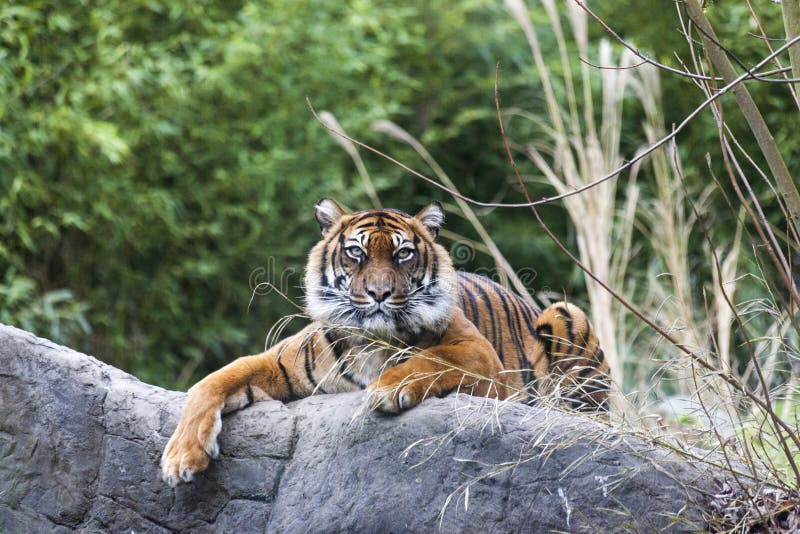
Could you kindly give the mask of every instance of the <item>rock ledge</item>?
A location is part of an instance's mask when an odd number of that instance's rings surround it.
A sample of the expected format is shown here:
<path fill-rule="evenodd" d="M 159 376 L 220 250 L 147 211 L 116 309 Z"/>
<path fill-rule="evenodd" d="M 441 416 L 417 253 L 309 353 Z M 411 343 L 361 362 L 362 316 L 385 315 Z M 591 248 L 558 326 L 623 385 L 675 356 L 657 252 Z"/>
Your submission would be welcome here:
<path fill-rule="evenodd" d="M 459 395 L 427 401 L 397 418 L 361 412 L 364 394 L 322 395 L 287 404 L 268 401 L 224 418 L 220 459 L 192 483 L 172 489 L 160 480 L 158 462 L 165 443 L 177 423 L 185 394 L 151 386 L 99 361 L 16 328 L 0 325 L 0 532 L 132 532 L 322 532 L 345 531 L 384 532 L 482 532 L 691 531 L 703 528 L 702 511 L 717 486 L 711 473 L 644 442 L 613 434 L 599 422 L 573 415 Z"/>

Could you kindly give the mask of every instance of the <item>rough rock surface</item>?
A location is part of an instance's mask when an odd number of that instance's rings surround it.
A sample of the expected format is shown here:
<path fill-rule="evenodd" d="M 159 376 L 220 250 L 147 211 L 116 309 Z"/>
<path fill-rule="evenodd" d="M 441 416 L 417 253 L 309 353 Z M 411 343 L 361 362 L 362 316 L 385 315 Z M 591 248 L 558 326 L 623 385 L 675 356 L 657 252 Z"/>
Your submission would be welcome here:
<path fill-rule="evenodd" d="M 692 530 L 703 527 L 701 511 L 716 483 L 707 471 L 684 462 L 641 441 L 612 434 L 598 422 L 557 412 L 459 395 L 430 400 L 398 417 L 361 412 L 364 394 L 322 395 L 292 403 L 264 402 L 222 419 L 221 458 L 192 483 L 172 489 L 160 480 L 159 456 L 179 417 L 185 394 L 153 387 L 99 361 L 17 329 L 0 325 L 0 532 L 166 532 L 170 531 L 215 532 L 432 532 L 550 532 Z"/>

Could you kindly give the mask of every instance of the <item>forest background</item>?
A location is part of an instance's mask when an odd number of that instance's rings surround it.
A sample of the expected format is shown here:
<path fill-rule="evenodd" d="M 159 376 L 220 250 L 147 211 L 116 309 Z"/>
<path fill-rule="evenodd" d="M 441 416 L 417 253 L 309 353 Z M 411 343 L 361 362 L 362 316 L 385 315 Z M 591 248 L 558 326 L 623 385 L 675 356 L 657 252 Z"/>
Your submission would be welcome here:
<path fill-rule="evenodd" d="M 313 116 L 306 100 L 331 113 L 344 131 L 429 176 L 446 174 L 464 195 L 484 201 L 512 203 L 525 201 L 506 155 L 497 120 L 494 92 L 496 65 L 504 123 L 526 186 L 534 200 L 569 190 L 553 121 L 578 112 L 577 129 L 586 132 L 594 115 L 611 170 L 682 120 L 708 97 L 688 77 L 638 74 L 645 66 L 625 55 L 624 47 L 586 12 L 576 28 L 575 9 L 547 2 L 526 4 L 478 0 L 398 4 L 394 2 L 204 1 L 111 1 L 99 3 L 68 0 L 12 2 L 0 6 L 0 320 L 87 352 L 154 384 L 183 389 L 237 356 L 261 351 L 273 326 L 302 306 L 302 274 L 307 252 L 319 236 L 312 205 L 327 195 L 354 209 L 381 205 L 413 212 L 433 198 L 443 201 L 449 213 L 444 240 L 460 269 L 482 272 L 506 282 L 498 252 L 518 275 L 518 281 L 540 303 L 566 296 L 599 316 L 602 343 L 614 346 L 620 391 L 653 406 L 697 391 L 680 383 L 679 352 L 598 290 L 536 223 L 529 209 L 465 208 L 448 195 L 380 157 L 336 138 Z M 754 388 L 751 338 L 757 341 L 756 360 L 770 365 L 769 387 L 786 386 L 789 411 L 796 412 L 797 336 L 788 326 L 797 310 L 785 310 L 773 289 L 774 269 L 762 261 L 726 174 L 718 124 L 709 108 L 686 125 L 677 138 L 677 149 L 624 171 L 585 205 L 558 200 L 539 207 L 544 222 L 577 256 L 597 258 L 590 226 L 601 232 L 605 280 L 645 310 L 655 322 L 702 350 Z M 677 68 L 696 52 L 681 32 L 681 3 L 641 0 L 633 10 L 623 1 L 590 6 L 621 36 L 651 58 Z M 754 65 L 785 37 L 780 3 L 723 1 L 707 5 L 705 13 L 740 65 Z M 789 169 L 800 165 L 799 113 L 787 83 L 749 84 Z M 724 95 L 725 121 L 754 166 L 767 166 L 731 95 Z M 768 180 L 753 178 L 750 183 L 766 218 L 786 237 L 780 201 Z M 746 316 L 740 325 L 722 309 L 719 287 L 728 287 L 734 310 Z M 285 324 L 289 332 L 303 326 L 302 317 Z M 797 262 L 798 249 L 787 246 L 788 261 Z M 620 70 L 600 69 L 604 61 L 625 66 Z M 569 69 L 585 75 L 572 86 Z"/>

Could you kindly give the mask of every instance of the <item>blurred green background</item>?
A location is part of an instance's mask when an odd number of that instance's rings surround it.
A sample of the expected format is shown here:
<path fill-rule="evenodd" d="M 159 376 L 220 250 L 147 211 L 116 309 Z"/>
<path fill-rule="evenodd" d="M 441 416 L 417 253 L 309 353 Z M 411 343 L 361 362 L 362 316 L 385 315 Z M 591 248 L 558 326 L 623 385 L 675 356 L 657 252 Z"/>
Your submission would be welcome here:
<path fill-rule="evenodd" d="M 311 114 L 304 98 L 333 113 L 348 133 L 429 174 L 421 159 L 405 145 L 372 131 L 375 120 L 392 119 L 420 140 L 463 192 L 481 200 L 522 202 L 503 152 L 495 114 L 493 90 L 496 62 L 501 62 L 500 88 L 503 106 L 543 114 L 543 99 L 525 36 L 501 3 L 480 0 L 419 2 L 205 1 L 57 1 L 5 2 L 0 9 L 0 322 L 15 325 L 89 353 L 161 386 L 183 388 L 236 356 L 261 350 L 271 325 L 297 308 L 275 292 L 252 296 L 253 281 L 278 283 L 299 304 L 305 255 L 319 235 L 312 204 L 328 195 L 355 209 L 371 205 L 352 160 Z M 583 275 L 544 237 L 527 210 L 476 210 L 484 224 L 513 267 L 535 269 L 530 291 L 552 290 L 585 302 Z M 633 10 L 623 2 L 596 6 L 621 34 L 665 62 L 675 65 L 673 51 L 686 52 L 672 3 L 643 0 Z M 414 211 L 433 198 L 453 203 L 447 196 L 381 159 L 361 151 L 384 206 Z M 797 115 L 780 84 L 753 87 L 789 164 L 798 162 Z M 707 112 L 680 137 L 689 186 L 705 187 L 705 153 L 718 160 L 719 142 L 711 115 Z M 750 36 L 747 7 L 723 2 L 709 13 L 745 63 L 763 54 L 763 43 Z M 663 80 L 665 125 L 680 121 L 703 97 L 690 81 L 673 77 Z M 549 225 L 574 248 L 575 238 L 563 207 L 557 202 L 541 209 Z M 623 148 L 630 156 L 642 142 L 640 108 L 626 108 Z M 720 191 L 712 195 L 706 216 L 714 223 L 735 217 Z M 762 21 L 770 35 L 782 36 L 780 9 L 765 2 Z M 558 53 L 550 34 L 540 33 L 545 59 L 558 69 Z M 448 221 L 449 230 L 474 238 L 474 228 L 454 214 Z M 541 125 L 516 123 L 511 135 L 535 140 Z M 698 252 L 693 271 L 709 273 L 702 237 L 692 241 Z M 630 269 L 648 273 L 651 257 L 641 248 Z M 473 269 L 493 265 L 489 257 L 479 254 L 458 266 Z M 540 5 L 529 4 L 532 21 L 547 25 Z M 732 239 L 736 226 L 718 224 L 720 240 Z M 533 198 L 554 193 L 549 185 L 533 183 Z M 591 49 L 605 32 L 590 21 Z M 536 174 L 532 164 L 520 161 L 524 175 Z M 767 190 L 763 187 L 765 208 L 776 210 Z M 728 119 L 735 126 L 742 123 L 734 111 Z"/>

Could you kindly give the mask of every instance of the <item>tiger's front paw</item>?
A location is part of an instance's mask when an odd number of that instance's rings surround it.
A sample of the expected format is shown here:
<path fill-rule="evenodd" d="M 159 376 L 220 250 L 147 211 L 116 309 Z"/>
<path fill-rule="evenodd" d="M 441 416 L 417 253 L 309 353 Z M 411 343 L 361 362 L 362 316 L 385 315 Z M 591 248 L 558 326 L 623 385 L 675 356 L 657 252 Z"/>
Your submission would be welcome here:
<path fill-rule="evenodd" d="M 368 390 L 370 408 L 371 407 L 385 413 L 396 414 L 413 407 L 420 402 L 414 397 L 413 392 L 402 389 L 398 394 L 394 389 L 386 388 L 375 389 L 370 386 Z"/>
<path fill-rule="evenodd" d="M 188 404 L 178 426 L 170 439 L 162 455 L 161 461 L 162 479 L 173 487 L 183 482 L 189 482 L 193 480 L 194 476 L 207 468 L 211 458 L 216 458 L 219 454 L 217 437 L 221 429 L 221 413 L 219 409 L 208 411 L 200 415 L 188 413 L 189 409 Z"/>
<path fill-rule="evenodd" d="M 396 414 L 414 407 L 422 401 L 424 392 L 418 391 L 419 385 L 408 379 L 408 377 L 404 377 L 399 380 L 393 379 L 388 371 L 373 381 L 367 388 L 370 406 L 371 407 L 385 413 Z"/>

